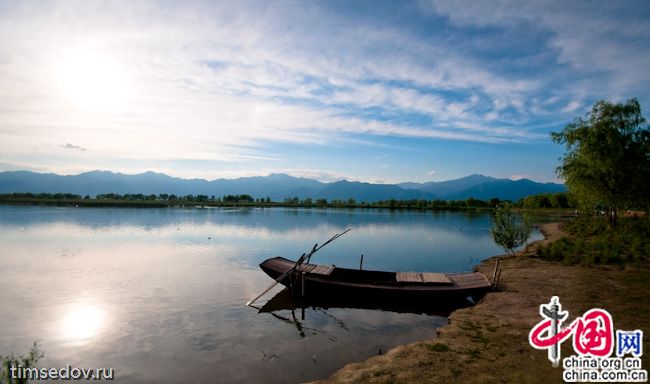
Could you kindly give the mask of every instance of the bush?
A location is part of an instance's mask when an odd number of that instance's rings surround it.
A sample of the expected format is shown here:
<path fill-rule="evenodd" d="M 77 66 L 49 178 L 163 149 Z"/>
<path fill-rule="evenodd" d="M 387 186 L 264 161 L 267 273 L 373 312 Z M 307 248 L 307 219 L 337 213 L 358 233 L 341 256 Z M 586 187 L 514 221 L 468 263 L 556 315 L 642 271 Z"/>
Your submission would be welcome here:
<path fill-rule="evenodd" d="M 580 217 L 566 224 L 563 228 L 573 236 L 563 238 L 539 249 L 538 256 L 544 259 L 559 261 L 567 265 L 581 264 L 585 266 L 596 265 L 617 265 L 622 266 L 628 263 L 636 263 L 647 260 L 650 250 L 650 218 L 642 217 L 620 218 L 618 226 L 614 229 L 610 228 L 606 219 L 599 217 Z"/>
<path fill-rule="evenodd" d="M 491 232 L 492 237 L 496 244 L 504 249 L 509 254 L 514 254 L 514 250 L 524 244 L 528 239 L 530 232 L 530 228 L 526 222 L 522 223 L 518 223 L 516 218 L 512 213 L 509 204 L 501 204 L 494 213 L 494 220 Z"/>

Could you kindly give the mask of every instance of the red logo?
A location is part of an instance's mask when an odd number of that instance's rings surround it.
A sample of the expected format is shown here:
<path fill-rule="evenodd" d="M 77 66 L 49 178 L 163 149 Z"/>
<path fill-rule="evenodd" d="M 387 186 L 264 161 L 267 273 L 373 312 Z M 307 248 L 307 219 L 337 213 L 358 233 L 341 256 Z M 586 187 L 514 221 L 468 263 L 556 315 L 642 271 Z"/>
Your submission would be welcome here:
<path fill-rule="evenodd" d="M 576 352 L 582 355 L 589 355 L 595 357 L 606 357 L 612 354 L 614 346 L 614 332 L 612 316 L 606 310 L 595 308 L 588 311 L 581 316 L 576 318 L 569 326 L 563 328 L 562 324 L 568 316 L 568 312 L 562 310 L 561 305 L 557 296 L 553 296 L 549 304 L 540 304 L 540 315 L 544 318 L 529 332 L 529 342 L 535 349 L 548 349 L 549 359 L 555 367 L 559 366 L 561 343 L 573 335 L 573 347 Z"/>

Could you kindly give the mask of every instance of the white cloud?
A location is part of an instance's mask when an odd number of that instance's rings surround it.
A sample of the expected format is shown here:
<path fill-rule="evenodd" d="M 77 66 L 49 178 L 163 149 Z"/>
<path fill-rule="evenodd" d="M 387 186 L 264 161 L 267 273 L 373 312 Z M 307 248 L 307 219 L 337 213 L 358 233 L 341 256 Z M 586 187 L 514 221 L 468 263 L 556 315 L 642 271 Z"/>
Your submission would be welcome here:
<path fill-rule="evenodd" d="M 431 170 L 427 172 L 426 175 L 429 176 L 433 176 L 435 175 L 437 171 L 435 170 Z"/>
<path fill-rule="evenodd" d="M 252 10 L 225 10 L 218 7 L 205 10 L 186 7 L 183 12 L 141 4 L 115 5 L 99 11 L 90 3 L 78 8 L 66 3 L 54 3 L 43 9 L 31 9 L 28 4 L 15 5 L 1 18 L 0 31 L 7 33 L 0 46 L 9 55 L 0 65 L 0 103 L 9 106 L 2 111 L 3 128 L 0 132 L 6 154 L 18 156 L 35 141 L 41 144 L 74 141 L 85 148 L 91 148 L 95 156 L 150 160 L 181 159 L 232 161 L 273 158 L 259 149 L 265 142 L 280 142 L 322 144 L 357 134 L 430 138 L 487 142 L 510 141 L 507 132 L 489 129 L 464 131 L 468 119 L 477 120 L 464 103 L 447 103 L 440 97 L 410 88 L 385 84 L 363 85 L 367 76 L 391 81 L 396 79 L 443 88 L 498 87 L 502 81 L 475 67 L 464 66 L 464 72 L 458 72 L 459 66 L 439 62 L 439 74 L 413 61 L 413 52 L 408 52 L 397 67 L 390 59 L 374 60 L 349 43 L 348 32 L 364 37 L 368 44 L 413 45 L 407 37 L 393 31 L 355 30 L 348 25 L 328 43 L 320 39 L 322 52 L 305 47 L 315 35 L 286 37 L 288 41 L 278 41 L 279 26 L 270 21 L 250 20 L 242 15 Z M 124 108 L 114 114 L 88 114 L 63 101 L 55 88 L 50 63 L 62 60 L 68 47 L 78 46 L 81 42 L 92 42 L 129 70 L 130 88 Z M 395 113 L 413 111 L 435 116 L 435 120 L 448 122 L 447 128 L 384 122 L 365 117 L 349 117 L 349 106 L 357 108 L 377 107 Z M 317 93 L 333 84 L 345 88 L 328 97 Z M 341 43 L 348 46 L 350 55 L 327 55 Z M 322 17 L 303 13 L 306 21 Z M 291 104 L 277 98 L 291 98 L 300 102 Z M 516 83 L 500 86 L 517 90 Z M 327 105 L 310 106 L 311 101 Z M 281 11 L 267 8 L 272 13 Z"/>
<path fill-rule="evenodd" d="M 451 22 L 460 26 L 498 26 L 509 32 L 527 29 L 534 29 L 551 33 L 547 40 L 547 47 L 556 51 L 558 64 L 565 63 L 582 72 L 597 75 L 599 71 L 608 74 L 588 84 L 573 90 L 576 94 L 593 92 L 610 96 L 617 93 L 636 92 L 643 92 L 648 82 L 645 68 L 650 67 L 650 57 L 647 53 L 647 42 L 650 38 L 650 27 L 647 4 L 633 1 L 615 2 L 598 1 L 587 4 L 578 2 L 552 1 L 533 1 L 523 2 L 512 0 L 503 0 L 488 2 L 479 2 L 467 0 L 454 1 L 430 0 L 422 2 L 424 8 L 448 17 Z M 570 86 L 565 92 L 571 94 Z"/>
<path fill-rule="evenodd" d="M 562 112 L 574 112 L 581 107 L 582 107 L 582 103 L 581 102 L 577 100 L 573 100 L 565 106 L 562 110 Z"/>
<path fill-rule="evenodd" d="M 277 142 L 320 147 L 341 143 L 384 146 L 395 145 L 382 140 L 388 137 L 455 140 L 489 143 L 522 142 L 548 138 L 534 118 L 576 112 L 598 82 L 582 79 L 550 93 L 547 89 L 552 78 L 503 70 L 473 50 L 449 41 L 444 33 L 421 36 L 411 30 L 387 23 L 377 25 L 351 19 L 319 5 L 283 3 L 178 3 L 166 7 L 154 2 L 119 3 L 55 2 L 37 6 L 24 1 L 5 4 L 0 17 L 0 106 L 0 150 L 6 163 L 18 164 L 32 158 L 32 168 L 55 165 L 60 170 L 116 164 L 148 165 L 178 160 L 228 163 L 279 162 L 286 155 L 272 149 Z M 545 41 L 560 62 L 593 76 L 593 69 L 615 73 L 605 88 L 623 92 L 632 80 L 646 85 L 647 54 L 635 53 L 638 37 L 648 35 L 647 20 L 630 23 L 602 22 L 602 29 L 592 28 L 597 22 L 590 10 L 578 18 L 575 12 L 557 12 L 559 5 L 498 3 L 441 3 L 433 1 L 425 6 L 459 25 L 514 27 L 523 22 L 551 32 Z M 81 110 L 61 97 L 53 70 L 69 48 L 90 42 L 122 67 L 128 84 L 120 110 L 95 113 Z M 88 151 L 65 151 L 60 143 L 71 143 Z M 630 36 L 631 44 L 616 44 L 620 35 Z M 539 100 L 537 92 L 549 93 L 546 103 Z M 570 34 L 573 16 L 579 29 Z M 627 67 L 629 77 L 620 76 Z"/>

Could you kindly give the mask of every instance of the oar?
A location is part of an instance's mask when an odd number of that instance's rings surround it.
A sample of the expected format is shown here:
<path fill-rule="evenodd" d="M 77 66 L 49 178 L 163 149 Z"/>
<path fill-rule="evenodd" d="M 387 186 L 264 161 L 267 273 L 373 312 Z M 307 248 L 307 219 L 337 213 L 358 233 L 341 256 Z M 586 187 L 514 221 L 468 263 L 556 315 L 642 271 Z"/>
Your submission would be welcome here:
<path fill-rule="evenodd" d="M 277 280 L 273 283 L 266 289 L 252 300 L 246 303 L 247 306 L 249 306 L 260 298 L 274 287 L 297 268 L 305 259 L 310 260 L 311 256 L 326 245 L 335 240 L 339 237 L 343 235 L 352 229 L 351 226 L 343 232 L 335 235 L 319 247 L 316 243 L 313 248 L 309 254 L 303 253 L 293 266 L 286 272 L 276 279 Z"/>

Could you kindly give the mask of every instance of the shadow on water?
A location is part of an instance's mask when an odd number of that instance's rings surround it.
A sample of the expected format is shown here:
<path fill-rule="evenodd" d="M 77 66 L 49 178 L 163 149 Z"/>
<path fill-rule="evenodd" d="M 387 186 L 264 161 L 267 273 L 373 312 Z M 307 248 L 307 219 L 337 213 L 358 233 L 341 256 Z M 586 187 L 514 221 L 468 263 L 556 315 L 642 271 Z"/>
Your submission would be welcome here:
<path fill-rule="evenodd" d="M 389 301 L 354 297 L 340 298 L 308 297 L 301 298 L 292 296 L 290 290 L 285 288 L 274 296 L 261 307 L 250 306 L 258 310 L 258 314 L 268 314 L 281 321 L 296 326 L 300 336 L 304 337 L 307 330 L 313 333 L 321 334 L 332 340 L 332 336 L 320 330 L 307 327 L 303 324 L 306 316 L 306 309 L 322 313 L 338 324 L 342 329 L 347 329 L 345 322 L 328 312 L 332 309 L 360 309 L 434 316 L 447 317 L 455 310 L 468 307 L 475 304 L 468 299 L 457 301 L 448 301 L 433 303 L 423 303 Z M 282 311 L 290 311 L 290 316 L 283 316 Z"/>

